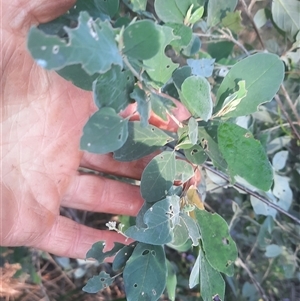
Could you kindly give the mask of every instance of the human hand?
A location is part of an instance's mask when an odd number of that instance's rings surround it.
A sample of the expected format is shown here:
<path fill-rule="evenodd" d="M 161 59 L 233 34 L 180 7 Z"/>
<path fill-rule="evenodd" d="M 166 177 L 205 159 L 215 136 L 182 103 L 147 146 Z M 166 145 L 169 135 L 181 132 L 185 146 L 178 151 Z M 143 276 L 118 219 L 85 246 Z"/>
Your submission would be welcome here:
<path fill-rule="evenodd" d="M 77 223 L 59 214 L 60 206 L 86 210 L 128 215 L 135 215 L 143 202 L 138 187 L 91 175 L 78 174 L 78 167 L 85 167 L 116 175 L 139 179 L 146 164 L 146 159 L 128 163 L 115 162 L 111 155 L 98 155 L 85 153 L 79 150 L 79 143 L 83 127 L 90 115 L 96 111 L 91 93 L 79 89 L 63 79 L 54 72 L 45 71 L 35 64 L 26 48 L 26 36 L 31 25 L 50 21 L 68 9 L 75 1 L 71 0 L 55 1 L 35 0 L 31 1 L 17 0 L 4 0 L 2 4 L 1 29 L 2 38 L 0 46 L 2 50 L 1 101 L 2 132 L 1 147 L 1 163 L 2 167 L 1 184 L 0 245 L 5 246 L 32 246 L 60 256 L 84 258 L 87 251 L 95 241 L 104 240 L 110 249 L 115 241 L 124 242 L 124 238 L 117 233 L 93 229 Z M 164 123 L 153 116 L 151 122 L 160 127 L 174 129 L 173 122 Z M 179 119 L 184 119 L 188 116 L 186 111 L 179 110 L 177 114 Z"/>

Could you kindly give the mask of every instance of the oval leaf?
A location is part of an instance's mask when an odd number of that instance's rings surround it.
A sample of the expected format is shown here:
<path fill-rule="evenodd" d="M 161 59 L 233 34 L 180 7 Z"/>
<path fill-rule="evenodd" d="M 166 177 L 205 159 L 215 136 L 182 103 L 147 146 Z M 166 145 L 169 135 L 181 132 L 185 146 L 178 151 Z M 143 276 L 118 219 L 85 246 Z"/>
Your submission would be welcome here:
<path fill-rule="evenodd" d="M 248 115 L 256 111 L 257 111 L 259 105 L 266 102 L 271 101 L 278 90 L 284 78 L 284 67 L 283 63 L 277 55 L 264 53 L 260 53 L 249 57 L 235 64 L 227 74 L 224 79 L 217 93 L 217 105 L 215 111 L 218 112 L 221 108 L 226 98 L 239 90 L 237 83 L 244 79 L 245 83 L 245 90 L 247 91 L 247 95 L 241 99 L 241 100 L 234 110 L 225 115 L 228 117 L 235 117 Z"/>
<path fill-rule="evenodd" d="M 152 153 L 160 148 L 160 147 L 173 140 L 173 138 L 169 136 L 164 132 L 158 128 L 151 125 L 147 127 L 142 127 L 139 121 L 129 122 L 128 127 L 128 137 L 124 145 L 119 149 L 114 152 L 114 159 L 121 161 L 131 161 L 139 159 Z"/>
<path fill-rule="evenodd" d="M 223 278 L 220 273 L 211 266 L 203 252 L 203 251 L 200 250 L 199 256 L 200 258 L 199 262 L 200 274 L 200 289 L 201 295 L 204 301 L 219 300 L 224 300 L 225 290 L 225 282 Z M 220 299 L 215 299 L 216 296 L 220 297 L 218 298 Z"/>
<path fill-rule="evenodd" d="M 141 194 L 144 199 L 148 202 L 152 203 L 160 200 L 166 197 L 170 188 L 172 187 L 176 170 L 175 163 L 175 156 L 174 152 L 169 152 L 165 151 L 153 158 L 143 171 L 141 179 Z"/>
<path fill-rule="evenodd" d="M 103 74 L 100 74 L 96 81 L 93 84 L 93 88 L 94 100 L 98 108 L 105 107 L 110 107 L 114 109 L 118 113 L 122 110 L 126 108 L 130 101 L 129 94 L 133 87 L 134 80 L 131 72 L 127 70 L 123 72 L 120 67 L 113 65 L 111 69 Z"/>
<path fill-rule="evenodd" d="M 93 153 L 102 154 L 112 152 L 120 148 L 125 142 L 128 136 L 128 120 L 124 119 L 117 115 L 115 111 L 111 108 L 103 108 L 92 115 L 86 124 L 83 129 L 83 136 L 81 137 L 80 146 L 82 150 L 86 150 Z"/>
<path fill-rule="evenodd" d="M 159 32 L 156 27 L 155 23 L 148 20 L 141 20 L 143 21 L 138 21 L 130 25 L 124 30 L 123 37 L 124 48 L 123 49 L 123 53 L 128 56 L 140 60 L 144 60 L 152 58 L 158 51 L 160 46 L 159 41 Z"/>
<path fill-rule="evenodd" d="M 228 165 L 228 169 L 232 179 L 237 175 L 239 175 L 252 185 L 265 191 L 269 190 L 273 181 L 273 170 L 264 149 L 258 140 L 254 139 L 252 133 L 243 128 L 231 123 L 222 123 L 218 129 L 218 142 L 219 148 Z"/>
<path fill-rule="evenodd" d="M 132 255 L 126 265 L 123 274 L 126 296 L 128 301 L 135 301 L 140 300 L 155 301 L 159 299 L 165 288 L 166 284 L 167 271 L 165 254 L 162 246 L 155 246 L 143 243 L 139 243 L 134 250 Z"/>
<path fill-rule="evenodd" d="M 200 228 L 201 236 L 206 259 L 212 267 L 220 272 L 224 273 L 229 276 L 232 276 L 234 271 L 233 266 L 238 254 L 236 245 L 229 233 L 229 229 L 227 223 L 222 217 L 217 214 L 212 214 L 204 210 L 200 210 L 196 208 L 195 211 L 195 216 Z"/>
<path fill-rule="evenodd" d="M 288 34 L 288 35 L 291 39 L 293 41 L 295 36 L 300 29 L 300 23 L 299 19 L 300 11 L 300 2 L 296 0 L 274 0 L 272 3 L 272 16 L 274 21 L 278 27 Z"/>
<path fill-rule="evenodd" d="M 141 242 L 150 243 L 154 245 L 162 245 L 171 242 L 173 239 L 173 229 L 175 225 L 179 222 L 179 197 L 173 196 L 165 199 L 156 203 L 149 209 L 145 212 L 143 219 L 146 228 L 139 228 L 136 226 L 129 227 L 125 232 L 125 235 L 133 239 Z"/>
<path fill-rule="evenodd" d="M 210 90 L 210 85 L 208 81 L 203 77 L 195 76 L 191 76 L 184 80 L 182 87 L 182 91 L 183 99 L 180 99 L 194 117 L 199 117 L 206 121 L 210 118 L 212 114 L 213 104 L 211 97 Z"/>

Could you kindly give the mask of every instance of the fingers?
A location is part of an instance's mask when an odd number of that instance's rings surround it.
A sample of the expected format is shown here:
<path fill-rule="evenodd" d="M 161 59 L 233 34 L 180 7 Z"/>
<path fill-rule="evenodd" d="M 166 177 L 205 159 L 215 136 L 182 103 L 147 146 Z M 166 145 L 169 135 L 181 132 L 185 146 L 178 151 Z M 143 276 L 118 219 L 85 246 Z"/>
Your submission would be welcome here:
<path fill-rule="evenodd" d="M 47 235 L 43 235 L 38 243 L 31 246 L 59 256 L 84 259 L 87 252 L 96 241 L 105 241 L 106 245 L 105 250 L 110 250 L 113 246 L 114 242 L 126 243 L 127 244 L 132 241 L 126 241 L 125 237 L 113 231 L 99 230 L 93 229 L 83 225 L 81 225 L 65 217 L 59 216 L 54 225 Z"/>
<path fill-rule="evenodd" d="M 135 216 L 143 204 L 143 200 L 139 191 L 139 187 L 105 178 L 92 175 L 77 175 L 74 179 L 67 194 L 63 197 L 62 206 L 83 210 L 90 211 Z"/>
<path fill-rule="evenodd" d="M 114 175 L 126 177 L 134 179 L 140 179 L 143 171 L 146 166 L 150 161 L 156 153 L 145 157 L 141 159 L 129 162 L 121 162 L 114 159 L 112 154 L 99 155 L 86 152 L 84 152 L 80 163 L 81 167 L 89 168 L 97 171 Z"/>

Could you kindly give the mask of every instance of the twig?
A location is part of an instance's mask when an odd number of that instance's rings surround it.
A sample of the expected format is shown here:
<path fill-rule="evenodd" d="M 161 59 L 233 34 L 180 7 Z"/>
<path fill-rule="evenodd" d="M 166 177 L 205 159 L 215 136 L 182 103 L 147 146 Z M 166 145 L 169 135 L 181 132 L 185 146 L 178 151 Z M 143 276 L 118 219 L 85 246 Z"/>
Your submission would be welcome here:
<path fill-rule="evenodd" d="M 222 34 L 223 34 L 224 37 L 228 40 L 232 42 L 237 45 L 240 49 L 242 49 L 244 53 L 248 56 L 250 55 L 250 54 L 246 48 L 245 48 L 243 44 L 242 44 L 237 40 L 234 38 L 230 30 L 227 30 L 226 28 L 224 29 L 218 29 L 218 32 Z"/>
<path fill-rule="evenodd" d="M 295 106 L 292 101 L 287 91 L 286 90 L 284 85 L 282 83 L 280 87 L 281 88 L 281 92 L 282 91 L 285 98 L 290 107 L 296 118 L 300 126 L 300 118 Z"/>
<path fill-rule="evenodd" d="M 293 121 L 291 120 L 289 115 L 284 108 L 283 104 L 279 96 L 277 95 L 276 94 L 275 99 L 276 101 L 281 110 L 285 116 L 293 131 L 297 139 L 300 140 L 300 135 L 294 125 Z"/>
<path fill-rule="evenodd" d="M 254 21 L 250 11 L 248 7 L 247 6 L 247 5 L 244 0 L 240 0 L 240 2 L 242 6 L 244 11 L 248 17 L 252 25 L 254 30 L 261 45 L 264 50 L 265 48 L 265 46 L 261 36 L 257 27 Z"/>
<path fill-rule="evenodd" d="M 264 197 L 257 193 L 253 191 L 239 183 L 234 183 L 233 186 L 249 194 L 258 199 L 272 208 L 275 209 L 283 214 L 287 216 L 295 222 L 300 225 L 300 220 L 286 211 L 280 207 L 271 202 Z M 204 167 L 213 173 L 217 175 L 225 180 L 229 183 L 230 183 L 230 181 L 228 177 L 223 173 L 210 166 L 207 164 L 203 164 Z"/>
<path fill-rule="evenodd" d="M 257 281 L 252 273 L 245 263 L 244 263 L 240 257 L 237 260 L 238 264 L 245 270 L 251 279 L 257 290 L 260 294 L 263 297 L 264 301 L 269 301 L 269 299 L 266 294 L 264 290 L 261 286 L 259 282 Z"/>

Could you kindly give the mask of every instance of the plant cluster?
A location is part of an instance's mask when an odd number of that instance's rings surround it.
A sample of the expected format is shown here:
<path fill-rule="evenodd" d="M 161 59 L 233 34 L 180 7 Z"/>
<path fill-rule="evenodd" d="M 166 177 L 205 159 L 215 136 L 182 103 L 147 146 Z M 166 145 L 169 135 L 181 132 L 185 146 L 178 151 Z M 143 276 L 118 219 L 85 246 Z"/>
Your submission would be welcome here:
<path fill-rule="evenodd" d="M 125 230 L 110 222 L 108 227 L 136 241 L 128 245 L 116 243 L 113 249 L 105 252 L 105 242 L 97 242 L 87 254 L 87 258 L 94 258 L 102 262 L 108 257 L 115 256 L 112 267 L 114 271 L 123 275 L 127 300 L 158 300 L 166 288 L 170 299 L 175 300 L 176 282 L 174 278 L 176 274 L 165 253 L 165 246 L 182 252 L 194 248 L 198 254 L 189 279 L 189 288 L 199 285 L 202 300 L 225 300 L 225 282 L 221 274 L 232 276 L 238 255 L 237 247 L 230 235 L 227 222 L 219 215 L 208 211 L 204 202 L 206 191 L 205 185 L 191 185 L 192 179 L 204 168 L 230 182 L 225 182 L 247 192 L 252 191 L 252 204 L 258 214 L 269 215 L 275 219 L 277 210 L 287 213 L 292 201 L 282 194 L 286 187 L 278 186 L 283 177 L 275 171 L 269 160 L 265 146 L 252 134 L 248 116 L 257 112 L 260 106 L 272 100 L 282 85 L 286 66 L 292 69 L 293 63 L 288 64 L 275 54 L 247 49 L 237 41 L 236 36 L 242 27 L 241 11 L 235 11 L 238 1 L 192 0 L 155 0 L 153 8 L 149 7 L 146 0 L 123 1 L 115 0 L 78 0 L 75 6 L 64 15 L 51 22 L 31 28 L 28 37 L 28 50 L 39 65 L 49 70 L 55 70 L 63 77 L 83 89 L 92 91 L 98 111 L 91 116 L 84 127 L 80 145 L 82 150 L 98 154 L 112 153 L 115 159 L 121 161 L 132 161 L 161 150 L 144 169 L 140 184 L 140 192 L 145 202 L 133 225 L 127 225 Z M 274 1 L 272 8 L 272 20 L 295 43 L 291 53 L 299 46 L 299 24 L 283 22 L 279 16 L 281 1 Z M 115 278 L 103 271 L 98 275 L 91 278 L 83 289 L 87 292 L 94 293 L 112 284 Z M 148 123 L 152 113 L 167 122 L 171 118 L 178 124 L 177 133 L 166 132 Z M 190 113 L 190 118 L 181 122 L 172 114 L 176 101 L 180 101 Z M 119 114 L 135 101 L 140 121 L 132 121 L 131 116 L 123 117 Z M 227 41 L 202 47 L 201 39 L 215 36 L 226 37 Z M 279 190 L 278 203 L 271 203 L 264 196 L 276 195 L 273 189 Z M 238 55 L 232 55 L 236 45 L 243 51 Z M 298 1 L 288 1 L 299 9 Z M 217 47 L 225 47 L 220 52 Z"/>

